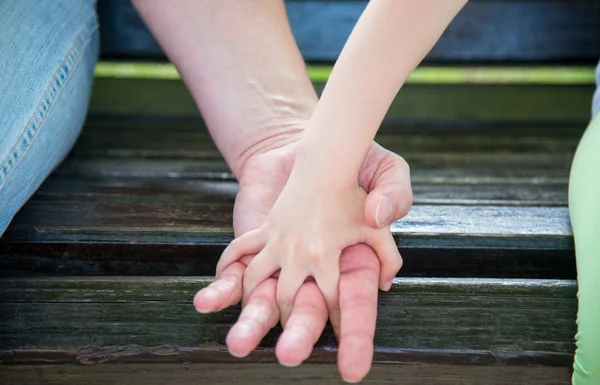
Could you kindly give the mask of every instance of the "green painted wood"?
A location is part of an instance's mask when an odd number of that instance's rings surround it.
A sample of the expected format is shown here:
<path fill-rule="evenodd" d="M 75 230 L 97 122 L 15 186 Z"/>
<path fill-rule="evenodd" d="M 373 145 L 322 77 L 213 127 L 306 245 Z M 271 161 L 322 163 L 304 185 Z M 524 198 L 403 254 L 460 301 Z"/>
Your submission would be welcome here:
<path fill-rule="evenodd" d="M 595 75 L 593 66 L 547 66 L 525 67 L 446 67 L 420 66 L 415 69 L 405 82 L 409 84 L 548 84 L 552 85 L 561 84 L 568 85 L 583 84 L 588 85 L 595 84 Z M 157 62 L 132 62 L 102 61 L 97 64 L 94 72 L 96 78 L 112 78 L 166 80 L 177 80 L 181 78 L 175 66 L 169 63 Z M 334 66 L 328 65 L 308 65 L 307 70 L 310 80 L 316 83 L 325 83 L 328 79 Z"/>
<path fill-rule="evenodd" d="M 414 124 L 428 122 L 456 125 L 477 122 L 492 122 L 496 124 L 532 123 L 569 124 L 575 123 L 582 124 L 589 121 L 591 100 L 594 89 L 593 85 L 574 85 L 570 86 L 558 85 L 498 85 L 406 84 L 396 98 L 387 115 L 388 121 L 396 121 Z M 162 80 L 101 78 L 96 81 L 90 107 L 90 115 L 95 116 L 138 116 L 142 115 L 198 119 L 199 113 L 189 93 L 182 82 L 178 80 Z M 319 94 L 322 89 L 322 84 L 314 84 Z"/>

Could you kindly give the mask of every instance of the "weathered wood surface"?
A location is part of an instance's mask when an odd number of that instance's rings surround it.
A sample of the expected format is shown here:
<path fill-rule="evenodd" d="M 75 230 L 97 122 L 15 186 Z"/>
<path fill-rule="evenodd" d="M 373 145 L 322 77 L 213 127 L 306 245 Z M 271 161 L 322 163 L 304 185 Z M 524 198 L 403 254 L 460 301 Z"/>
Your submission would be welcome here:
<path fill-rule="evenodd" d="M 307 364 L 292 369 L 283 367 L 277 364 L 198 364 L 180 363 L 174 364 L 130 364 L 85 366 L 69 364 L 61 365 L 13 365 L 0 367 L 0 380 L 4 384 L 43 384 L 48 383 L 102 385 L 117 383 L 122 384 L 135 384 L 160 385 L 168 383 L 205 385 L 240 383 L 252 385 L 273 384 L 290 384 L 307 385 L 316 383 L 325 385 L 342 384 L 335 365 Z M 571 372 L 568 368 L 556 367 L 492 366 L 460 366 L 416 363 L 388 365 L 376 363 L 363 383 L 369 384 L 440 385 L 570 385 Z"/>
<path fill-rule="evenodd" d="M 545 124 L 549 126 L 574 123 L 581 125 L 589 122 L 591 111 L 591 100 L 594 90 L 594 85 L 548 85 L 544 86 L 532 85 L 455 85 L 405 84 L 387 112 L 386 124 L 399 122 L 415 125 L 429 124 L 434 123 L 444 125 L 450 129 L 460 125 L 471 125 L 493 124 L 497 125 L 532 124 Z M 163 80 L 108 78 L 101 78 L 96 80 L 90 107 L 90 115 L 97 117 L 107 116 L 160 117 L 172 117 L 178 119 L 198 119 L 199 112 L 183 83 L 178 80 Z M 321 92 L 323 84 L 315 84 L 317 92 Z"/>
<path fill-rule="evenodd" d="M 432 125 L 410 126 L 389 120 L 380 130 L 377 136 L 377 141 L 387 148 L 404 156 L 408 154 L 416 158 L 425 158 L 436 157 L 435 160 L 452 155 L 458 158 L 474 154 L 491 159 L 495 156 L 504 156 L 510 161 L 513 156 L 530 156 L 529 161 L 543 154 L 563 157 L 573 153 L 586 126 L 580 123 L 542 125 L 544 124 L 489 126 L 484 125 L 465 127 L 450 125 L 441 127 Z M 194 121 L 157 119 L 133 120 L 115 118 L 108 120 L 90 120 L 81 135 L 72 155 L 83 156 L 161 158 L 216 159 L 220 160 L 221 156 L 202 122 Z"/>
<path fill-rule="evenodd" d="M 0 244 L 0 276 L 59 275 L 63 276 L 80 275 L 84 276 L 113 275 L 131 276 L 144 275 L 165 276 L 174 275 L 189 276 L 214 275 L 216 263 L 226 244 L 144 244 L 136 243 L 132 244 L 108 242 L 96 243 L 67 242 L 22 243 L 14 242 Z M 435 247 L 427 245 L 423 247 L 399 247 L 405 263 L 400 275 L 410 277 L 484 277 L 507 278 L 574 279 L 576 275 L 574 255 L 572 250 L 533 249 L 521 250 L 516 248 L 495 246 L 492 242 L 488 247 Z"/>
<path fill-rule="evenodd" d="M 0 343 L 3 361 L 17 363 L 21 354 L 24 358 L 29 350 L 34 356 L 37 349 L 52 349 L 57 362 L 90 361 L 116 360 L 120 354 L 110 346 L 131 347 L 125 359 L 130 361 L 143 360 L 146 355 L 165 355 L 164 361 L 206 362 L 201 349 L 224 350 L 224 337 L 239 313 L 239 308 L 235 307 L 213 315 L 199 315 L 190 303 L 196 291 L 211 281 L 206 278 L 165 277 L 98 277 L 90 278 L 65 277 L 61 278 L 0 278 Z M 571 365 L 576 308 L 576 286 L 574 281 L 562 280 L 459 279 L 398 278 L 391 291 L 380 295 L 375 342 L 378 362 L 450 362 L 466 364 L 505 364 L 512 365 L 535 364 L 566 366 Z M 328 356 L 327 350 L 335 347 L 335 339 L 328 327 L 317 345 Z M 261 348 L 273 348 L 280 329 L 276 327 L 261 344 Z M 266 351 L 249 358 L 246 363 L 273 354 Z M 225 354 L 217 354 L 209 361 L 233 360 Z M 49 352 L 47 359 L 52 361 L 53 354 Z"/>
<path fill-rule="evenodd" d="M 231 217 L 237 184 L 206 132 L 197 122 L 173 121 L 155 121 L 92 120 L 84 130 L 72 154 L 19 213 L 0 242 L 0 265 L 3 275 L 31 273 L 70 275 L 120 274 L 129 275 L 211 275 L 222 249 L 232 238 Z M 409 216 L 394 225 L 393 230 L 405 261 L 403 273 L 409 276 L 571 278 L 575 276 L 572 238 L 566 206 L 569 166 L 583 127 L 577 125 L 559 126 L 447 127 L 394 125 L 383 128 L 377 140 L 392 151 L 402 154 L 411 166 L 415 205 Z"/>
<path fill-rule="evenodd" d="M 231 225 L 233 205 L 213 203 L 191 203 L 187 204 L 159 202 L 81 202 L 73 201 L 41 202 L 34 199 L 29 202 L 15 218 L 3 238 L 3 242 L 90 242 L 192 244 L 223 244 L 231 241 L 232 231 Z M 564 207 L 521 207 L 441 205 L 416 205 L 407 216 L 394 224 L 391 229 L 401 246 L 408 247 L 474 247 L 485 248 L 490 245 L 495 246 L 528 249 L 546 248 L 570 250 L 572 246 L 572 236 L 569 223 L 568 210 Z"/>
<path fill-rule="evenodd" d="M 528 61 L 532 62 L 555 61 L 597 61 L 600 56 L 600 35 L 592 32 L 600 30 L 600 5 L 596 0 L 559 1 L 525 1 L 484 0 L 470 2 L 451 24 L 425 60 L 431 62 L 481 61 L 485 62 Z M 292 0 L 285 3 L 294 35 L 306 61 L 331 62 L 337 58 L 356 21 L 366 5 L 366 1 L 347 0 L 343 1 L 306 1 Z M 102 37 L 102 52 L 105 57 L 139 57 L 162 58 L 164 54 L 143 24 L 136 12 L 127 0 L 105 0 L 98 3 Z"/>
<path fill-rule="evenodd" d="M 310 362 L 295 372 L 276 367 L 272 349 L 281 328 L 275 328 L 249 358 L 240 361 L 227 354 L 223 339 L 239 313 L 239 306 L 214 315 L 197 315 L 190 302 L 194 293 L 209 282 L 219 255 L 232 238 L 231 215 L 237 185 L 202 124 L 181 82 L 137 83 L 125 79 L 116 89 L 97 90 L 91 117 L 71 155 L 18 214 L 0 242 L 0 364 L 0 382 L 54 381 L 64 383 L 126 381 L 137 371 L 136 381 L 194 381 L 227 382 L 240 377 L 251 382 L 278 381 L 283 382 L 338 381 L 334 370 L 335 342 L 331 328 L 326 329 Z M 409 216 L 392 227 L 405 264 L 391 292 L 380 295 L 373 382 L 441 383 L 514 383 L 569 384 L 576 310 L 575 264 L 566 201 L 569 165 L 589 114 L 590 87 L 444 87 L 413 88 L 412 100 L 397 101 L 378 138 L 379 143 L 404 156 L 410 164 L 416 203 Z M 178 119 L 123 119 L 151 112 L 164 116 L 182 113 Z M 476 100 L 487 101 L 482 107 L 473 105 Z"/>
<path fill-rule="evenodd" d="M 217 203 L 233 203 L 238 190 L 238 185 L 234 180 L 209 179 L 211 175 L 204 179 L 192 177 L 173 177 L 174 171 L 164 170 L 164 177 L 160 177 L 161 170 L 152 168 L 157 162 L 139 162 L 136 177 L 133 169 L 124 170 L 120 175 L 113 169 L 97 167 L 106 163 L 98 161 L 89 168 L 84 167 L 92 162 L 83 160 L 76 166 L 74 161 L 67 163 L 71 168 L 64 167 L 58 172 L 69 176 L 56 174 L 45 183 L 37 193 L 35 199 L 47 201 L 51 200 L 58 201 L 64 200 L 116 202 L 169 202 L 190 203 L 194 202 Z M 432 170 L 430 179 L 417 169 L 413 179 L 414 204 L 513 205 L 563 206 L 567 204 L 566 175 L 558 175 L 549 181 L 532 173 L 528 180 L 527 175 L 519 179 L 515 178 L 493 176 L 472 183 L 474 176 L 467 173 L 453 178 L 443 175 L 443 169 Z M 107 170 L 113 171 L 113 176 L 107 176 Z M 121 166 L 132 164 L 124 160 Z M 83 175 L 77 174 L 78 170 L 82 171 Z M 526 183 L 533 180 L 539 183 Z M 234 178 L 228 172 L 227 177 Z"/>

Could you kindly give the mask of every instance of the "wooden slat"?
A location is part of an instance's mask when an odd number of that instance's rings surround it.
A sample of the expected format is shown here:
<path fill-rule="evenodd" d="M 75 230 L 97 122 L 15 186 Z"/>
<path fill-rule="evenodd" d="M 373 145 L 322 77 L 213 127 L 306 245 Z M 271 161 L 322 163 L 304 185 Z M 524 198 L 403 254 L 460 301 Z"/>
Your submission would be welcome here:
<path fill-rule="evenodd" d="M 4 384 L 37 384 L 43 382 L 70 384 L 104 385 L 110 383 L 161 385 L 166 383 L 211 385 L 216 384 L 238 382 L 251 385 L 274 384 L 286 384 L 309 385 L 317 383 L 326 385 L 342 384 L 334 364 L 327 365 L 305 364 L 297 368 L 285 368 L 277 364 L 191 364 L 187 363 L 157 364 L 134 363 L 114 365 L 109 364 L 88 366 L 68 364 L 58 365 L 22 365 L 0 366 L 0 375 Z M 392 365 L 378 364 L 374 365 L 364 382 L 371 384 L 390 384 L 400 382 L 406 385 L 452 385 L 456 384 L 473 385 L 481 385 L 484 378 L 487 385 L 566 385 L 570 384 L 571 372 L 568 368 L 558 367 L 502 366 L 475 366 L 413 363 Z"/>
<path fill-rule="evenodd" d="M 38 274 L 211 275 L 222 249 L 232 238 L 231 217 L 237 184 L 206 132 L 193 121 L 127 121 L 110 119 L 89 121 L 71 155 L 20 212 L 0 243 L 0 265 L 3 275 L 33 273 Z M 410 215 L 392 228 L 406 262 L 402 273 L 411 276 L 573 278 L 575 274 L 572 239 L 566 206 L 569 166 L 582 129 L 578 126 L 537 126 L 473 127 L 402 126 L 392 125 L 384 128 L 377 140 L 391 150 L 402 154 L 411 166 L 412 183 L 415 194 L 415 206 Z"/>
<path fill-rule="evenodd" d="M 397 279 L 391 292 L 380 294 L 377 329 L 375 342 L 380 360 L 391 362 L 412 362 L 418 357 L 420 362 L 437 362 L 446 355 L 457 363 L 504 365 L 539 364 L 566 366 L 571 365 L 576 309 L 576 286 L 574 281 L 550 280 L 464 279 L 404 279 Z M 72 278 L 0 279 L 0 310 L 4 316 L 0 321 L 0 345 L 6 356 L 12 350 L 50 349 L 68 352 L 71 347 L 85 346 L 89 349 L 97 349 L 97 359 L 105 347 L 126 346 L 154 347 L 171 346 L 172 354 L 166 360 L 178 359 L 172 355 L 182 354 L 185 360 L 204 362 L 203 355 L 186 353 L 186 348 L 222 350 L 224 337 L 240 311 L 237 307 L 213 315 L 199 315 L 190 303 L 196 291 L 211 281 L 205 278 L 143 277 Z M 329 327 L 317 345 L 326 350 L 336 344 Z M 279 330 L 275 329 L 260 345 L 264 348 L 273 348 Z M 145 353 L 143 348 L 137 350 L 137 354 Z M 135 348 L 129 357 L 135 359 Z"/>
<path fill-rule="evenodd" d="M 585 125 L 590 119 L 591 98 L 594 91 L 594 85 L 545 85 L 506 85 L 406 84 L 393 102 L 387 116 L 387 120 L 413 124 L 433 123 L 451 125 L 491 122 L 498 125 L 541 123 L 550 125 L 571 124 Z M 198 119 L 199 112 L 184 84 L 178 80 L 164 80 L 100 78 L 96 80 L 89 111 L 92 116 L 148 116 L 175 117 L 179 119 Z M 323 84 L 314 84 L 318 93 L 322 92 Z"/>
<path fill-rule="evenodd" d="M 118 202 L 102 202 L 42 201 L 32 200 L 17 215 L 3 237 L 4 242 L 79 242 L 156 243 L 179 244 L 183 243 L 204 244 L 223 243 L 231 240 L 231 226 L 233 205 L 213 203 Z M 534 248 L 572 249 L 572 238 L 567 207 L 526 207 L 435 205 L 416 205 L 407 216 L 392 226 L 392 231 L 399 240 L 400 245 L 406 247 L 516 247 L 524 249 Z"/>
<path fill-rule="evenodd" d="M 600 29 L 599 3 L 589 0 L 565 1 L 514 1 L 486 0 L 470 2 L 451 24 L 438 43 L 427 57 L 425 61 L 434 62 L 480 61 L 484 62 L 527 61 L 596 61 L 600 55 L 600 35 L 589 32 Z M 285 3 L 293 32 L 305 60 L 312 61 L 334 61 L 338 56 L 355 23 L 366 5 L 366 1 L 289 1 Z M 128 1 L 124 0 L 99 1 L 99 12 L 102 29 L 102 52 L 105 57 L 164 57 L 162 52 Z"/>
<path fill-rule="evenodd" d="M 558 126 L 456 127 L 412 127 L 393 124 L 383 127 L 376 140 L 391 151 L 401 154 L 411 164 L 413 184 L 436 184 L 440 183 L 514 185 L 566 185 L 572 157 L 585 125 Z M 71 156 L 58 171 L 59 175 L 83 178 L 119 177 L 228 179 L 233 181 L 233 176 L 228 169 L 206 131 L 198 127 L 197 122 L 147 121 L 143 122 L 111 120 L 104 122 L 90 122 L 83 132 Z"/>
<path fill-rule="evenodd" d="M 544 66 L 509 66 L 470 66 L 466 67 L 422 66 L 417 67 L 406 80 L 406 84 L 525 84 L 556 85 L 595 84 L 595 74 L 593 66 Z M 96 64 L 94 74 L 96 78 L 128 78 L 162 80 L 178 80 L 182 78 L 173 64 L 165 62 L 146 62 L 138 61 L 134 62 L 102 61 Z M 315 83 L 323 83 L 328 80 L 333 69 L 333 65 L 306 65 L 310 80 Z"/>
<path fill-rule="evenodd" d="M 377 136 L 376 141 L 391 151 L 414 158 L 433 157 L 456 157 L 475 154 L 483 157 L 504 156 L 504 157 L 533 155 L 532 158 L 542 154 L 562 157 L 573 154 L 586 126 L 581 124 L 571 124 L 562 126 L 550 125 L 541 125 L 488 127 L 484 125 L 467 128 L 449 125 L 442 128 L 434 126 L 423 126 L 413 127 L 389 122 L 384 125 Z M 222 158 L 203 123 L 162 120 L 133 121 L 116 119 L 104 121 L 89 121 L 82 133 L 74 150 L 74 155 L 81 156 L 159 158 L 215 159 Z"/>
<path fill-rule="evenodd" d="M 171 202 L 176 201 L 182 203 L 204 202 L 209 203 L 233 203 L 238 190 L 238 185 L 235 181 L 193 178 L 165 178 L 125 176 L 117 177 L 95 178 L 88 175 L 73 175 L 66 177 L 55 175 L 47 180 L 37 192 L 33 199 L 39 200 L 66 201 L 131 202 Z M 413 179 L 414 204 L 502 205 L 506 206 L 513 205 L 563 206 L 567 205 L 567 193 L 566 176 L 562 177 L 563 183 L 542 183 L 539 176 L 532 174 L 530 178 L 523 177 L 520 184 L 518 178 L 512 178 L 511 183 L 500 183 L 499 179 L 485 178 L 488 182 L 477 180 L 474 175 L 462 177 L 466 183 L 449 182 L 447 177 L 439 174 L 427 180 L 425 176 L 418 172 Z"/>
<path fill-rule="evenodd" d="M 187 243 L 156 243 L 152 244 L 112 242 L 104 240 L 93 243 L 93 239 L 86 242 L 65 241 L 54 240 L 50 237 L 48 242 L 41 243 L 21 242 L 0 242 L 0 276 L 58 275 L 63 276 L 80 275 L 84 276 L 113 275 L 130 276 L 143 275 L 166 276 L 210 276 L 215 274 L 216 264 L 225 247 L 225 242 L 214 244 L 198 243 L 204 240 L 198 236 Z M 573 250 L 531 248 L 522 250 L 491 242 L 480 247 L 443 247 L 442 239 L 433 238 L 439 243 L 399 247 L 405 263 L 399 275 L 410 277 L 482 277 L 505 278 L 560 279 L 576 279 L 576 268 Z M 166 236 L 156 240 L 166 242 L 173 239 Z"/>
<path fill-rule="evenodd" d="M 438 155 L 403 154 L 405 159 L 411 166 L 411 180 L 413 184 L 424 183 L 437 184 L 441 183 L 470 184 L 514 184 L 565 185 L 568 181 L 568 171 L 572 155 L 533 155 L 526 156 L 495 154 L 460 155 L 456 154 Z M 197 179 L 235 181 L 234 177 L 223 160 L 172 159 L 109 158 L 72 158 L 65 161 L 55 174 L 63 177 L 115 178 L 136 178 Z"/>

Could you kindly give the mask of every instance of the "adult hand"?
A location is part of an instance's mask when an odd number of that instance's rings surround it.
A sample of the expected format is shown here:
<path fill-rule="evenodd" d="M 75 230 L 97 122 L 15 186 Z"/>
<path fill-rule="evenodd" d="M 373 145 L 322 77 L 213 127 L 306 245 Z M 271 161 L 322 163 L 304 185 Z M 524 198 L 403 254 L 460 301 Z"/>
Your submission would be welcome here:
<path fill-rule="evenodd" d="M 338 369 L 345 380 L 355 382 L 361 380 L 368 372 L 371 367 L 376 316 L 380 262 L 372 249 L 365 245 L 360 244 L 345 249 L 340 258 L 339 309 L 333 310 L 329 316 L 339 342 L 338 359 Z M 239 189 L 234 210 L 234 229 L 236 237 L 260 226 L 272 207 L 285 184 L 293 166 L 295 155 L 296 141 L 282 140 L 285 145 L 269 149 L 264 149 L 248 158 L 242 169 Z M 359 183 L 368 193 L 366 208 L 367 219 L 373 227 L 385 226 L 405 215 L 413 204 L 408 165 L 401 157 L 373 143 L 363 162 L 359 177 Z M 324 328 L 328 317 L 328 312 L 323 296 L 314 282 L 308 280 L 298 292 L 291 315 L 276 346 L 276 355 L 282 365 L 295 366 L 307 359 Z M 280 318 L 276 302 L 276 278 L 270 278 L 257 287 L 244 306 L 239 318 L 228 334 L 227 345 L 232 355 L 241 357 L 249 354 Z M 216 312 L 239 302 L 242 296 L 242 282 L 245 268 L 253 256 L 247 256 L 227 267 L 213 283 L 199 292 L 194 299 L 195 308 L 202 313 Z"/>

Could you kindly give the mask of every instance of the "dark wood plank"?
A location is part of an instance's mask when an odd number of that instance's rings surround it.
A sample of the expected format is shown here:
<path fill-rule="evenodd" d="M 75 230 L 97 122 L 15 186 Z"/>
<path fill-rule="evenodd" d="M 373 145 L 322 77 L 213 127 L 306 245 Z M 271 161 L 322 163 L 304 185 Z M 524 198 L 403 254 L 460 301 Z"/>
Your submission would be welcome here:
<path fill-rule="evenodd" d="M 419 362 L 439 362 L 446 357 L 458 363 L 505 365 L 540 364 L 566 366 L 571 365 L 576 309 L 576 286 L 574 281 L 550 280 L 464 279 L 403 279 L 397 279 L 391 292 L 380 295 L 375 344 L 381 359 L 390 362 L 412 362 L 418 357 Z M 63 349 L 85 345 L 87 349 L 106 349 L 115 350 L 114 346 L 152 347 L 171 346 L 173 355 L 182 354 L 189 360 L 194 358 L 186 348 L 223 350 L 224 337 L 239 313 L 239 308 L 235 307 L 216 314 L 202 315 L 195 312 L 191 303 L 194 292 L 211 281 L 205 278 L 139 277 L 73 278 L 22 279 L 8 278 L 0 279 L 0 309 L 3 316 L 0 322 L 0 342 L 6 356 L 12 350 Z M 322 349 L 335 348 L 335 339 L 328 328 L 317 345 Z M 279 332 L 277 327 L 260 345 L 264 348 L 272 348 Z M 142 348 L 132 351 L 131 357 L 145 352 Z M 194 360 L 202 362 L 204 355 L 198 354 Z"/>
<path fill-rule="evenodd" d="M 430 154 L 402 154 L 411 167 L 411 183 L 486 184 L 531 184 L 552 185 L 559 184 L 566 185 L 572 154 L 542 155 L 533 154 L 524 156 L 497 154 Z M 66 160 L 56 172 L 59 177 L 120 178 L 142 178 L 195 179 L 231 181 L 236 180 L 223 160 L 185 159 L 97 158 L 72 158 Z"/>
<path fill-rule="evenodd" d="M 138 276 L 214 276 L 216 264 L 225 247 L 225 243 L 211 244 L 185 243 L 181 244 L 129 244 L 104 241 L 100 243 L 68 241 L 39 243 L 19 242 L 0 242 L 0 276 L 44 276 L 50 274 L 54 276 L 97 276 L 101 275 Z M 431 246 L 399 246 L 404 262 L 400 275 L 407 277 L 470 277 L 556 279 L 576 279 L 576 268 L 573 250 L 534 248 L 523 250 L 516 248 L 487 245 L 483 247 L 459 247 L 445 248 L 431 242 Z"/>
<path fill-rule="evenodd" d="M 275 364 L 191 364 L 187 363 L 165 364 L 149 364 L 140 363 L 113 365 L 109 364 L 88 366 L 80 365 L 24 365 L 0 366 L 0 375 L 4 384 L 36 384 L 47 383 L 103 385 L 113 383 L 133 384 L 138 382 L 150 385 L 157 385 L 166 383 L 189 384 L 228 384 L 234 382 L 242 382 L 249 385 L 274 384 L 290 384 L 307 385 L 317 383 L 327 385 L 342 384 L 335 366 L 331 364 L 327 365 L 306 364 L 292 369 Z M 570 384 L 571 371 L 567 368 L 558 367 L 502 366 L 462 366 L 415 363 L 394 365 L 384 364 L 375 364 L 364 383 L 373 384 L 388 384 L 400 380 L 404 385 L 452 385 L 456 384 L 473 385 L 485 384 L 490 385 L 524 384 L 531 385 L 565 385 Z"/>
<path fill-rule="evenodd" d="M 223 248 L 232 238 L 231 213 L 237 185 L 206 132 L 192 120 L 90 120 L 71 155 L 19 214 L 0 243 L 2 274 L 39 274 L 210 275 Z M 575 276 L 572 240 L 566 207 L 567 182 L 570 162 L 581 131 L 580 126 L 542 125 L 492 127 L 394 126 L 377 137 L 383 145 L 403 155 L 410 164 L 416 205 L 411 214 L 393 228 L 406 264 L 401 274 L 412 276 L 570 278 Z"/>
<path fill-rule="evenodd" d="M 597 1 L 583 0 L 565 2 L 560 0 L 548 1 L 516 1 L 486 0 L 470 2 L 451 24 L 438 43 L 426 58 L 426 62 L 437 62 L 478 61 L 482 62 L 515 61 L 521 62 L 560 61 L 596 61 L 600 55 L 600 35 L 590 32 L 600 30 L 600 7 Z M 337 58 L 355 23 L 366 5 L 366 1 L 296 1 L 286 1 L 287 10 L 293 33 L 306 61 L 331 62 Z M 140 57 L 161 58 L 165 56 L 127 0 L 106 0 L 99 3 L 99 9 L 102 37 L 102 51 L 104 57 Z"/>
<path fill-rule="evenodd" d="M 195 202 L 216 203 L 233 203 L 238 190 L 238 184 L 232 180 L 219 180 L 188 178 L 162 178 L 124 177 L 90 178 L 90 174 L 65 177 L 55 175 L 47 180 L 36 193 L 33 199 L 52 201 L 142 202 L 170 202 L 191 203 Z M 533 182 L 540 177 L 533 174 L 530 179 L 519 182 L 515 177 L 512 183 L 486 184 L 472 176 L 469 183 L 448 183 L 443 175 L 438 176 L 438 183 L 427 181 L 418 172 L 413 181 L 414 204 L 502 205 L 506 206 L 511 205 L 567 206 L 567 182 L 554 184 Z M 462 176 L 466 180 L 469 176 Z"/>
<path fill-rule="evenodd" d="M 31 200 L 17 215 L 3 237 L 3 242 L 98 242 L 179 244 L 183 243 L 202 244 L 223 243 L 231 240 L 231 225 L 233 206 L 229 204 L 209 203 L 119 202 L 78 202 L 62 201 L 54 202 Z M 543 248 L 572 250 L 572 237 L 567 207 L 537 207 L 433 205 L 416 205 L 407 216 L 392 226 L 392 230 L 402 247 L 517 247 L 523 249 L 536 249 Z"/>
<path fill-rule="evenodd" d="M 401 123 L 409 125 L 442 124 L 450 126 L 480 124 L 484 122 L 502 125 L 541 123 L 550 126 L 561 124 L 585 126 L 590 119 L 591 100 L 594 90 L 594 85 L 466 85 L 406 84 L 398 94 L 386 116 L 388 122 Z M 178 80 L 166 80 L 101 78 L 96 80 L 89 111 L 92 117 L 115 116 L 150 116 L 171 117 L 179 119 L 198 119 L 200 115 L 189 93 L 182 82 Z M 315 88 L 320 94 L 323 84 L 316 84 Z"/>
<path fill-rule="evenodd" d="M 517 186 L 522 186 L 526 189 L 557 189 L 565 194 L 571 160 L 584 126 L 526 126 L 456 128 L 422 127 L 414 128 L 409 126 L 393 125 L 383 129 L 376 141 L 390 150 L 400 154 L 411 164 L 413 185 L 423 184 L 490 185 L 490 195 L 494 185 Z M 60 176 L 78 178 L 128 178 L 199 179 L 233 180 L 233 177 L 207 133 L 191 122 L 151 121 L 142 122 L 111 120 L 102 122 L 92 121 L 84 130 L 71 156 L 56 173 Z M 502 198 L 502 192 L 498 196 L 498 201 L 510 201 Z M 545 198 L 539 199 L 532 197 L 532 201 L 543 202 Z M 550 204 L 557 203 L 551 198 Z M 513 191 L 510 196 L 518 195 Z"/>
<path fill-rule="evenodd" d="M 551 125 L 505 126 L 495 127 L 477 126 L 468 128 L 449 125 L 442 128 L 434 126 L 423 126 L 413 127 L 391 122 L 381 129 L 375 140 L 391 151 L 416 159 L 426 157 L 447 158 L 452 154 L 455 158 L 469 156 L 473 154 L 490 158 L 497 156 L 521 156 L 523 160 L 529 160 L 527 156 L 534 158 L 542 154 L 562 157 L 573 154 L 584 130 L 585 125 L 575 124 L 561 126 Z M 89 121 L 83 131 L 72 154 L 84 157 L 95 156 L 100 157 L 176 158 L 218 160 L 222 158 L 205 127 L 197 122 L 186 122 L 154 119 L 144 120 L 121 120 L 117 118 L 103 121 Z"/>

